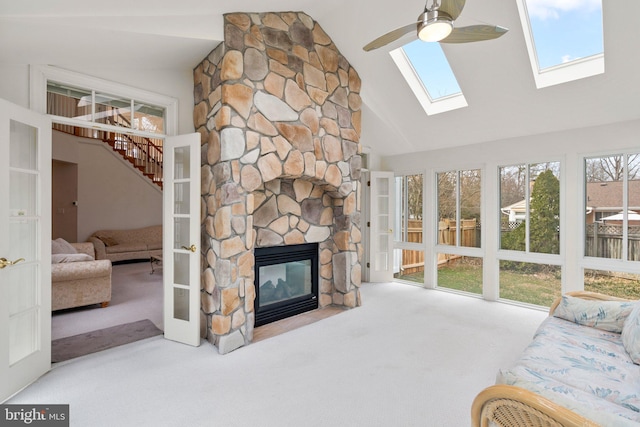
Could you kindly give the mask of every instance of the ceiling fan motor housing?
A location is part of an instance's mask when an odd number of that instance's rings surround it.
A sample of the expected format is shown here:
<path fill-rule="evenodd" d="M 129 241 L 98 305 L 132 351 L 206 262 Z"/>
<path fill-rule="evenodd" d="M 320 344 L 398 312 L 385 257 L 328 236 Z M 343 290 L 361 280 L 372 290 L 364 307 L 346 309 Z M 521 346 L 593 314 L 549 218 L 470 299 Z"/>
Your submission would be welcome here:
<path fill-rule="evenodd" d="M 453 31 L 453 19 L 448 13 L 435 9 L 437 10 L 427 10 L 418 17 L 417 24 L 417 28 L 418 36 L 421 40 L 429 42 L 437 42 L 447 37 Z"/>

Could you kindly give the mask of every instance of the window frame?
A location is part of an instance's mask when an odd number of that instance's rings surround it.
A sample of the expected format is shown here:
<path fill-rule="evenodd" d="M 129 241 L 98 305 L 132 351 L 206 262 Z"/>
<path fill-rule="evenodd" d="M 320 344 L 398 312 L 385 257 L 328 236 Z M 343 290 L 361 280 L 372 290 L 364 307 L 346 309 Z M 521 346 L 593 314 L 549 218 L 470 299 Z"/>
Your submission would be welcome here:
<path fill-rule="evenodd" d="M 460 93 L 451 95 L 436 99 L 432 99 L 402 47 L 393 50 L 389 53 L 391 57 L 427 115 L 433 115 L 466 107 L 469 106 L 462 91 Z"/>
<path fill-rule="evenodd" d="M 520 19 L 523 30 L 529 58 L 533 74 L 537 89 L 540 89 L 581 79 L 605 73 L 605 67 L 604 52 L 575 60 L 541 70 L 539 65 L 537 52 L 535 44 L 529 16 L 526 4 L 526 0 L 516 0 Z"/>
<path fill-rule="evenodd" d="M 177 135 L 178 129 L 178 100 L 175 98 L 87 75 L 51 66 L 30 66 L 30 109 L 47 115 L 47 86 L 49 81 L 95 91 L 103 92 L 119 96 L 165 108 L 165 133 L 154 133 L 133 129 L 57 116 L 49 115 L 54 123 L 82 127 L 159 139 L 169 136 Z"/>
<path fill-rule="evenodd" d="M 637 274 L 640 265 L 640 261 L 633 261 L 628 259 L 628 227 L 622 227 L 623 231 L 623 258 L 605 258 L 589 256 L 585 256 L 586 248 L 585 234 L 586 226 L 586 214 L 581 216 L 579 223 L 580 229 L 580 241 L 579 248 L 581 256 L 579 258 L 579 265 L 583 278 L 585 270 L 598 270 Z M 579 169 L 582 184 L 580 194 L 581 210 L 586 211 L 587 196 L 586 191 L 586 159 L 609 157 L 617 155 L 622 155 L 626 157 L 630 155 L 640 154 L 640 150 L 636 149 L 624 149 L 612 151 L 602 151 L 593 153 L 584 153 L 579 156 Z M 624 175 L 622 201 L 623 205 L 622 209 L 629 206 L 628 193 L 628 160 L 624 166 Z"/>

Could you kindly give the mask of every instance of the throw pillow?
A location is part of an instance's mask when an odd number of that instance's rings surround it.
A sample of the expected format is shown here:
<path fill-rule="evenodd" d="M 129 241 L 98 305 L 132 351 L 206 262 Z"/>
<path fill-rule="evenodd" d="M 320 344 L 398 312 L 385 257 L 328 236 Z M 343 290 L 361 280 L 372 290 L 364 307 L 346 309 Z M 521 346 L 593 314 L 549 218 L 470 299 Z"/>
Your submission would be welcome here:
<path fill-rule="evenodd" d="M 625 349 L 635 364 L 640 364 L 640 303 L 637 303 L 634 308 L 625 321 L 621 338 Z"/>
<path fill-rule="evenodd" d="M 76 254 L 77 252 L 74 246 L 62 238 L 59 238 L 52 241 L 52 254 Z"/>
<path fill-rule="evenodd" d="M 621 333 L 626 319 L 635 306 L 635 302 L 625 301 L 609 301 L 587 300 L 581 298 L 564 295 L 560 303 L 552 315 L 578 324 L 596 328 L 611 332 Z"/>
<path fill-rule="evenodd" d="M 96 237 L 102 241 L 105 245 L 106 246 L 114 246 L 118 244 L 118 243 L 113 237 L 102 235 L 98 235 L 94 236 Z"/>
<path fill-rule="evenodd" d="M 61 263 L 77 262 L 88 261 L 92 261 L 95 259 L 88 254 L 80 253 L 73 254 L 52 254 L 52 264 Z"/>

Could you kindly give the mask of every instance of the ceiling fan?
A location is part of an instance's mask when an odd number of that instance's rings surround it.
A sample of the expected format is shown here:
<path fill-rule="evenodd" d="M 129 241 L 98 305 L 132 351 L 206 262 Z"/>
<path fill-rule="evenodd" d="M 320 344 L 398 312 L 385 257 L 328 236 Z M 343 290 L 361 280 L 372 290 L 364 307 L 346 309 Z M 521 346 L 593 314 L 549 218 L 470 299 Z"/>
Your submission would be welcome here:
<path fill-rule="evenodd" d="M 464 43 L 495 39 L 505 34 L 509 29 L 495 25 L 476 25 L 454 28 L 454 22 L 458 17 L 464 7 L 466 0 L 433 0 L 430 9 L 427 2 L 424 11 L 415 22 L 394 30 L 377 38 L 363 47 L 364 51 L 370 51 L 384 46 L 415 30 L 416 37 L 426 42 L 457 43 Z"/>

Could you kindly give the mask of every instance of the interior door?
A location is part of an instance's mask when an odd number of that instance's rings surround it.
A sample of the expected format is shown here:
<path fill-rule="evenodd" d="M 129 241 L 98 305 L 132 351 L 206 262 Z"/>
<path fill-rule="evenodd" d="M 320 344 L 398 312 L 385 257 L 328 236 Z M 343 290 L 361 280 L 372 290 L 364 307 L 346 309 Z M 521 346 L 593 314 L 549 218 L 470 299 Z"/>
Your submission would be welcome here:
<path fill-rule="evenodd" d="M 166 138 L 164 145 L 164 170 L 163 201 L 164 205 L 163 246 L 164 325 L 165 338 L 195 346 L 200 345 L 200 198 L 200 133 L 190 134 Z"/>
<path fill-rule="evenodd" d="M 0 402 L 4 401 L 34 381 L 51 368 L 51 278 L 50 273 L 51 229 L 51 122 L 49 118 L 0 99 Z"/>
<path fill-rule="evenodd" d="M 370 219 L 370 241 L 371 245 L 370 256 L 370 275 L 369 280 L 372 282 L 387 282 L 393 280 L 393 231 L 392 227 L 394 214 L 393 205 L 393 192 L 394 176 L 393 172 L 370 171 L 370 182 L 370 210 L 371 214 Z"/>

